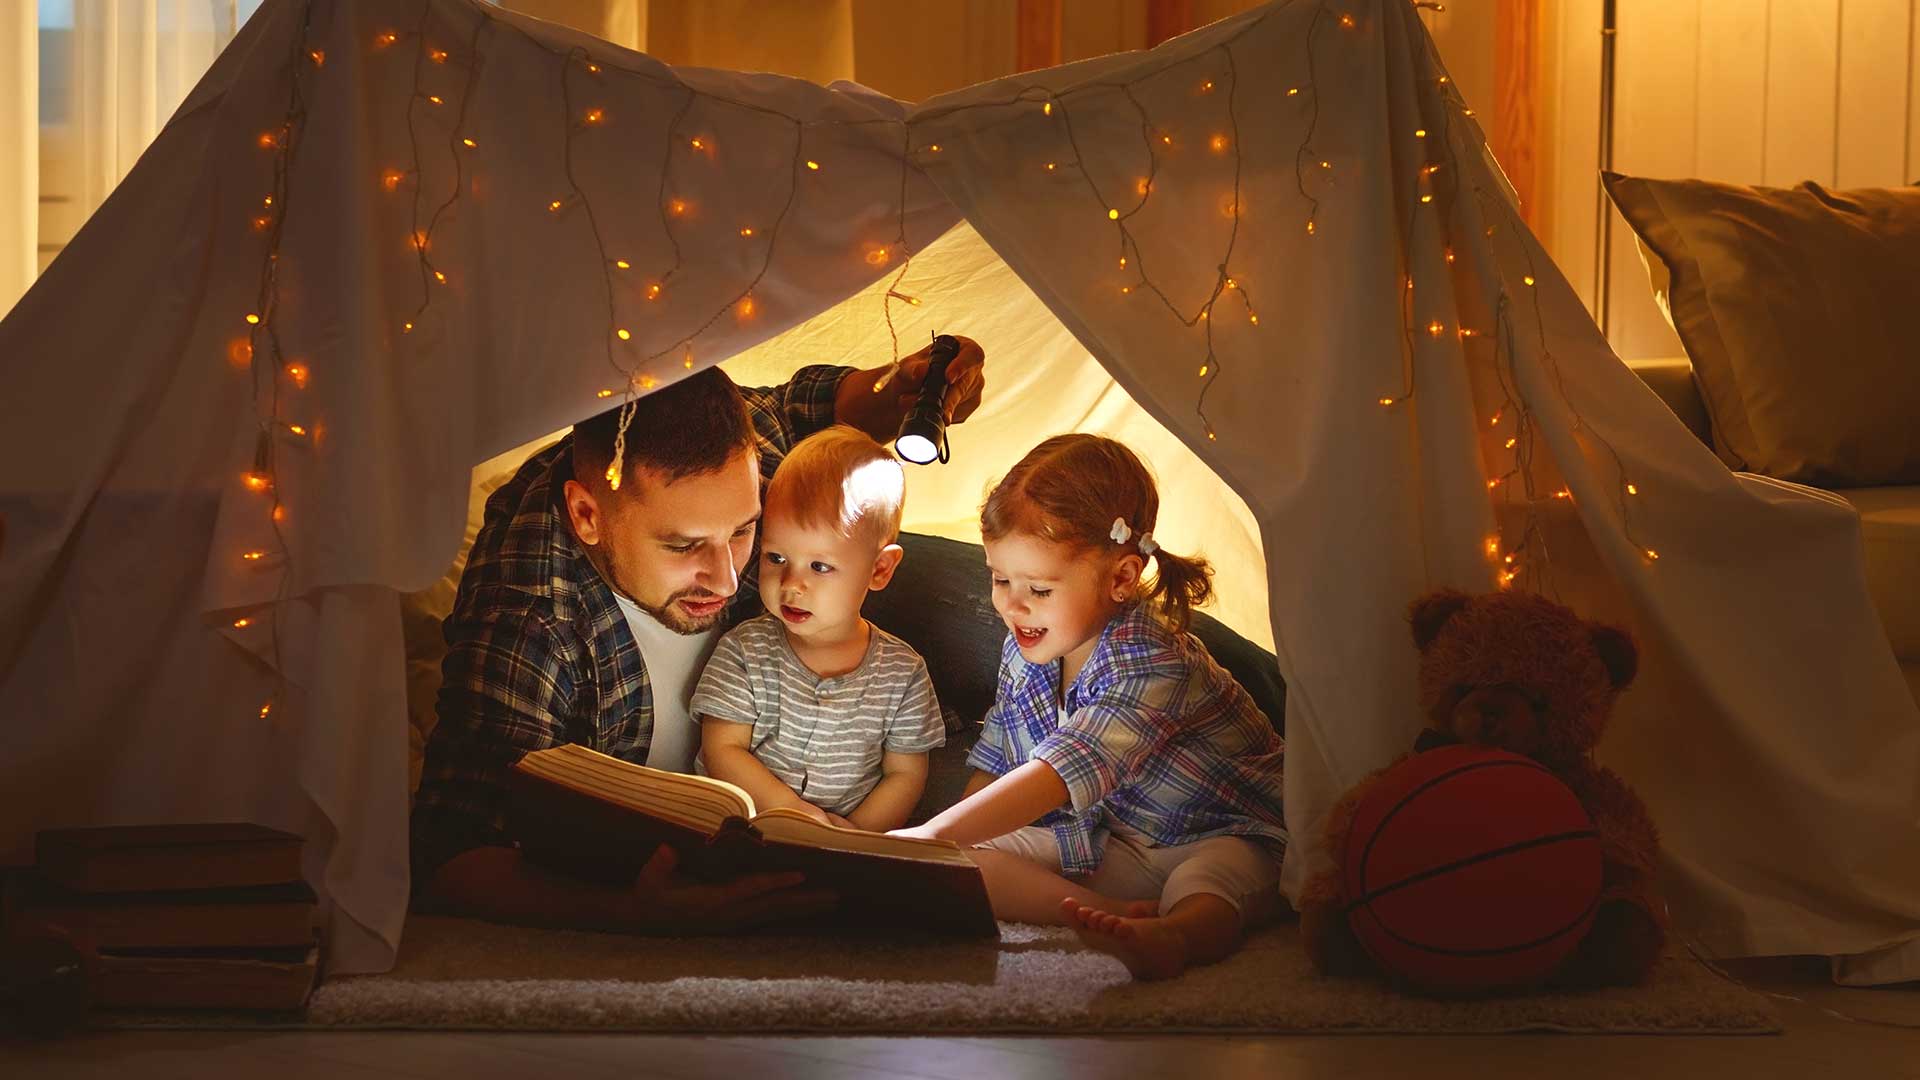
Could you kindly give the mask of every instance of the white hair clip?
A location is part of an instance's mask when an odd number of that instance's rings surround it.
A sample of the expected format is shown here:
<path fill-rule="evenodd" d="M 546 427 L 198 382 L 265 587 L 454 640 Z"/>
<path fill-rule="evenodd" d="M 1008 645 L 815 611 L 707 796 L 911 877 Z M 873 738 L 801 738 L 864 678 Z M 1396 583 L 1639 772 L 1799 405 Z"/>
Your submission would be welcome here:
<path fill-rule="evenodd" d="M 1115 517 L 1109 534 L 1114 543 L 1124 544 L 1132 534 L 1132 530 L 1122 517 Z"/>
<path fill-rule="evenodd" d="M 1151 532 L 1143 532 L 1140 536 L 1138 542 L 1138 548 L 1143 557 L 1151 557 L 1158 549 L 1158 544 L 1153 540 Z"/>

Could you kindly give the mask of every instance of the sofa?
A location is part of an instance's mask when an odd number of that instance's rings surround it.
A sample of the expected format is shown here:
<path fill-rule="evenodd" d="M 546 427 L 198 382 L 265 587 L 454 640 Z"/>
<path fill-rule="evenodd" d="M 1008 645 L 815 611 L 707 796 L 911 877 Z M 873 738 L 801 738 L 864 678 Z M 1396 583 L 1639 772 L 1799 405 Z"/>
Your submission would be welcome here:
<path fill-rule="evenodd" d="M 1920 486 L 1880 486 L 1832 489 L 1860 514 L 1866 578 L 1870 593 L 1891 646 L 1916 701 L 1920 703 Z M 1713 447 L 1711 420 L 1689 359 L 1683 357 L 1628 361 L 1630 367 L 1704 444 Z"/>

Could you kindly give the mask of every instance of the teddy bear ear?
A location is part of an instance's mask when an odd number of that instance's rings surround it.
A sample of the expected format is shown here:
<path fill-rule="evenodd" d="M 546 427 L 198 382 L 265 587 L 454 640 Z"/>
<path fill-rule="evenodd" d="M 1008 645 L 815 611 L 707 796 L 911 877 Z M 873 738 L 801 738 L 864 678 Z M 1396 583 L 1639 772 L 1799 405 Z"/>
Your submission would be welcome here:
<path fill-rule="evenodd" d="M 1453 589 L 1443 589 L 1427 595 L 1415 601 L 1411 608 L 1409 615 L 1414 641 L 1419 649 L 1424 651 L 1438 635 L 1443 626 L 1456 614 L 1467 606 L 1470 601 L 1468 594 Z"/>
<path fill-rule="evenodd" d="M 1637 674 L 1637 649 L 1632 639 L 1625 631 L 1609 626 L 1595 626 L 1591 632 L 1591 638 L 1616 690 L 1626 687 Z"/>

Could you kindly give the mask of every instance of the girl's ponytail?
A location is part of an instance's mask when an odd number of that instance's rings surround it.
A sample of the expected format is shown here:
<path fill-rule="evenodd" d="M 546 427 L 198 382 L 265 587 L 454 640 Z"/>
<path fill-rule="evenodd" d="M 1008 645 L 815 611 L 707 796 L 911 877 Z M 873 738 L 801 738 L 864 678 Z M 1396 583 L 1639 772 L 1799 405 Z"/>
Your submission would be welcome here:
<path fill-rule="evenodd" d="M 1159 614 L 1180 631 L 1185 632 L 1190 626 L 1192 610 L 1207 603 L 1212 595 L 1211 575 L 1213 571 L 1207 559 L 1174 555 L 1163 549 L 1157 549 L 1153 554 L 1154 574 L 1145 587 L 1145 599 L 1154 606 Z"/>

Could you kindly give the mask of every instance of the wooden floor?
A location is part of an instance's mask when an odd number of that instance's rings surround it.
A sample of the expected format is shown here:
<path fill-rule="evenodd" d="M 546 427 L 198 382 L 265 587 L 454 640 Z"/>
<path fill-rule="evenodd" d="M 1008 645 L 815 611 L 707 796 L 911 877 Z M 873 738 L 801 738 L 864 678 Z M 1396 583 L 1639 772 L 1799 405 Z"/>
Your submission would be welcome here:
<path fill-rule="evenodd" d="M 49 1043 L 0 1041 L 0 1077 L 40 1080 L 70 1077 L 173 1078 L 263 1077 L 274 1080 L 454 1077 L 463 1080 L 532 1076 L 575 1076 L 624 1080 L 718 1076 L 798 1078 L 977 1080 L 1096 1076 L 1209 1080 L 1218 1077 L 1445 1078 L 1511 1075 L 1566 1080 L 1625 1077 L 1634 1080 L 1794 1077 L 1920 1078 L 1920 1031 L 1843 1021 L 1821 1008 L 1920 1027 L 1920 987 L 1869 991 L 1824 986 L 1816 969 L 1797 964 L 1744 971 L 1751 985 L 1795 995 L 1805 1002 L 1777 1002 L 1787 1034 L 1743 1037 L 1571 1036 L 1216 1036 L 907 1038 L 734 1037 L 386 1032 L 130 1032 L 93 1034 Z"/>

